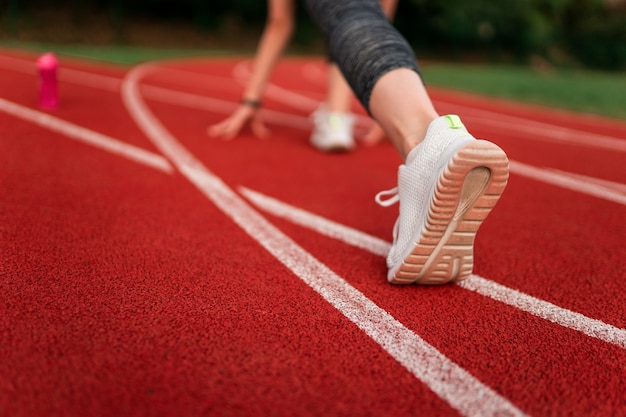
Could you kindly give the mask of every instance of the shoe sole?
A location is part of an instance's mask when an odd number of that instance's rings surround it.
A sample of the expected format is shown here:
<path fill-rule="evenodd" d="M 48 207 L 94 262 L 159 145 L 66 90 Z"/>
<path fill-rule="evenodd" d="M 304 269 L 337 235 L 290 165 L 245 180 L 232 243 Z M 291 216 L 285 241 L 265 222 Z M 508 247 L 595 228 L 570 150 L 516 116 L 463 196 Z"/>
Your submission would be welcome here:
<path fill-rule="evenodd" d="M 341 145 L 330 145 L 332 146 L 322 147 L 318 147 L 316 146 L 318 150 L 328 153 L 344 153 L 349 152 L 353 150 L 353 147 L 349 146 Z"/>
<path fill-rule="evenodd" d="M 326 143 L 323 144 L 315 141 L 316 140 L 311 140 L 310 142 L 312 146 L 316 148 L 321 151 L 329 153 L 340 153 L 352 151 L 354 147 L 354 143 L 342 140 Z"/>
<path fill-rule="evenodd" d="M 424 228 L 415 242 L 415 246 L 389 281 L 395 284 L 408 284 L 437 285 L 460 281 L 470 276 L 473 268 L 473 251 L 475 236 L 480 226 L 500 198 L 507 184 L 509 172 L 509 161 L 503 150 L 493 143 L 482 140 L 475 140 L 467 143 L 454 154 L 438 180 Z"/>

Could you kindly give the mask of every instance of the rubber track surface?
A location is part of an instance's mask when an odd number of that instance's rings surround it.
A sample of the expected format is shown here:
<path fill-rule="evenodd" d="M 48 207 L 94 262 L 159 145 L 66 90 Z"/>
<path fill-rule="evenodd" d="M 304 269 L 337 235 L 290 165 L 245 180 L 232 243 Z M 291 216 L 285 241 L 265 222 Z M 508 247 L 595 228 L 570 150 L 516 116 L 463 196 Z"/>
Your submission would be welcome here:
<path fill-rule="evenodd" d="M 626 123 L 433 89 L 432 94 L 440 113 L 458 113 L 476 137 L 489 139 L 504 149 L 512 163 L 508 187 L 475 239 L 474 274 L 461 284 L 436 287 L 394 286 L 387 283 L 384 254 L 398 209 L 377 207 L 372 196 L 395 185 L 398 156 L 387 142 L 346 154 L 321 154 L 308 145 L 309 116 L 324 95 L 324 62 L 286 59 L 279 65 L 264 103 L 271 139 L 258 141 L 247 131 L 233 142 L 207 138 L 206 127 L 224 118 L 239 100 L 250 63 L 244 58 L 154 63 L 135 69 L 61 58 L 60 74 L 61 107 L 47 112 L 37 108 L 36 56 L 2 49 L 0 65 L 0 416 L 454 416 L 459 415 L 626 416 L 626 307 L 624 301 L 626 270 Z M 367 127 L 366 115 L 354 102 L 361 132 Z"/>

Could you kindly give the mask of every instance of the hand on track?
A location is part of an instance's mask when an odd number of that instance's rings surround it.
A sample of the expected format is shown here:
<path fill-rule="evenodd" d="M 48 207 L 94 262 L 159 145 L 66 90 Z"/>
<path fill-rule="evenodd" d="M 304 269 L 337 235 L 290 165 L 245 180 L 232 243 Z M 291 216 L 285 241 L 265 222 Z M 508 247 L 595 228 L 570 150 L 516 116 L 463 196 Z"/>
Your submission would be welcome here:
<path fill-rule="evenodd" d="M 237 109 L 230 117 L 218 123 L 211 126 L 207 129 L 208 136 L 219 138 L 226 140 L 230 140 L 236 137 L 244 126 L 245 124 L 249 123 L 253 134 L 258 138 L 265 139 L 269 137 L 270 131 L 265 125 L 258 111 L 250 106 L 244 105 L 240 105 Z"/>

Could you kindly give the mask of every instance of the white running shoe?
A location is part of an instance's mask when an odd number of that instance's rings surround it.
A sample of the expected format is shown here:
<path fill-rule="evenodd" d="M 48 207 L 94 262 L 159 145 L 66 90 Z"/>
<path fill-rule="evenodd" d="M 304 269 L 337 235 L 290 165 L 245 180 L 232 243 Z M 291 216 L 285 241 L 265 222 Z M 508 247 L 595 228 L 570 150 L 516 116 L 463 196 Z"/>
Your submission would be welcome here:
<path fill-rule="evenodd" d="M 398 187 L 378 194 L 375 199 L 381 205 L 388 206 L 400 201 L 399 216 L 393 229 L 393 244 L 387 257 L 388 281 L 395 284 L 442 284 L 466 279 L 472 273 L 474 239 L 479 227 L 496 203 L 503 192 L 508 180 L 509 164 L 506 154 L 494 143 L 473 138 L 456 115 L 438 117 L 430 125 L 424 140 L 408 154 L 405 164 L 399 166 Z M 383 201 L 382 197 L 389 195 L 393 197 Z"/>
<path fill-rule="evenodd" d="M 354 116 L 350 113 L 328 112 L 323 106 L 316 110 L 313 114 L 314 129 L 310 139 L 312 145 L 322 151 L 329 152 L 339 152 L 352 150 L 355 145 L 353 135 Z"/>

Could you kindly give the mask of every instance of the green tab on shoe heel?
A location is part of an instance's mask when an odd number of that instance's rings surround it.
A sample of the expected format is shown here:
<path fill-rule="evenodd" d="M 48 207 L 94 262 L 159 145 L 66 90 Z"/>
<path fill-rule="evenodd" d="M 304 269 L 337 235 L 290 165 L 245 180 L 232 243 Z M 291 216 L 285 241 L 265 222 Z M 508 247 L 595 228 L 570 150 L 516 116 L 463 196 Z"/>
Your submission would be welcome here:
<path fill-rule="evenodd" d="M 447 115 L 445 116 L 448 122 L 451 129 L 459 129 L 464 127 L 464 126 L 459 117 L 459 116 L 451 114 L 452 115 Z"/>

